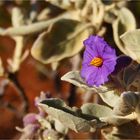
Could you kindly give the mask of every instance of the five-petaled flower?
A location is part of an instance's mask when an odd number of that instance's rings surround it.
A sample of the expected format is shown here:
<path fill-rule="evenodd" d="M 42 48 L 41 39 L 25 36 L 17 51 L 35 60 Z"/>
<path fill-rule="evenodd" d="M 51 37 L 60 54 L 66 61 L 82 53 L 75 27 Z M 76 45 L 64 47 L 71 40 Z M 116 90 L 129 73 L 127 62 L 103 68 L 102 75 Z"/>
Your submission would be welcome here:
<path fill-rule="evenodd" d="M 111 48 L 104 40 L 104 39 L 98 36 L 95 36 L 91 35 L 90 37 L 83 42 L 85 47 L 85 49 L 83 57 L 82 67 L 81 72 L 81 76 L 89 86 L 99 86 L 103 84 L 108 81 L 108 76 L 114 71 L 116 63 L 117 56 L 116 55 L 115 49 Z"/>

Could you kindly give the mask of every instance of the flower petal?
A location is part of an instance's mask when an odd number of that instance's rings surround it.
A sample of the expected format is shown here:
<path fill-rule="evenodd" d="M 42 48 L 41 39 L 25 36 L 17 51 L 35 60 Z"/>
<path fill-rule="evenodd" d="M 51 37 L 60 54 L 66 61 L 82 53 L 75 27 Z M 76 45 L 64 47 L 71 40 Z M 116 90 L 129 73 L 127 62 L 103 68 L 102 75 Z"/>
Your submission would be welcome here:
<path fill-rule="evenodd" d="M 96 85 L 96 81 L 98 73 L 98 70 L 93 71 L 95 72 L 90 73 L 89 77 L 86 79 L 87 84 L 90 86 L 92 86 Z"/>
<path fill-rule="evenodd" d="M 104 39 L 98 36 L 91 36 L 83 42 L 85 46 L 85 50 L 83 58 L 81 73 L 81 77 L 85 79 L 86 83 L 90 86 L 96 85 L 94 86 L 99 86 L 107 81 L 108 81 L 108 75 L 112 73 L 114 71 L 116 63 L 116 58 L 117 60 L 115 49 L 111 48 L 104 40 Z M 98 66 L 90 65 L 90 62 L 96 57 L 100 57 L 103 61 L 103 62 L 102 66 Z"/>
<path fill-rule="evenodd" d="M 105 68 L 101 67 L 103 68 L 99 68 L 98 72 L 98 76 L 96 78 L 96 84 L 94 85 L 99 86 L 101 86 L 99 85 L 106 83 L 104 82 L 108 81 L 108 77 L 107 79 L 108 75 L 108 74 Z"/>
<path fill-rule="evenodd" d="M 114 71 L 116 63 L 116 61 L 111 61 L 107 60 L 109 61 L 104 61 L 103 67 L 104 67 L 108 70 L 108 74 L 112 73 Z M 115 59 L 114 58 L 114 60 L 115 60 Z"/>
<path fill-rule="evenodd" d="M 92 52 L 88 49 L 89 50 L 86 49 L 83 55 L 83 64 L 86 63 L 88 63 L 89 64 L 94 57 L 93 53 L 90 53 Z"/>
<path fill-rule="evenodd" d="M 87 66 L 86 64 L 84 65 L 83 66 L 81 70 L 81 77 L 85 79 L 86 81 L 90 78 L 89 77 L 92 73 L 96 73 L 97 69 L 96 67 L 92 66 Z"/>

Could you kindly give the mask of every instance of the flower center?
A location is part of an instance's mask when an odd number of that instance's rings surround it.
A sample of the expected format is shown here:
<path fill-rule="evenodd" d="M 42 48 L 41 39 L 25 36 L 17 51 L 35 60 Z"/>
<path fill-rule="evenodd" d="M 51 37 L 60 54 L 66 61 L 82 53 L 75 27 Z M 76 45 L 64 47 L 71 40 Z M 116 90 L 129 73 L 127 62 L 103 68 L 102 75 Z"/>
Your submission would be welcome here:
<path fill-rule="evenodd" d="M 103 59 L 99 57 L 94 57 L 90 63 L 90 65 L 97 66 L 95 67 L 100 67 L 102 65 L 103 61 Z"/>

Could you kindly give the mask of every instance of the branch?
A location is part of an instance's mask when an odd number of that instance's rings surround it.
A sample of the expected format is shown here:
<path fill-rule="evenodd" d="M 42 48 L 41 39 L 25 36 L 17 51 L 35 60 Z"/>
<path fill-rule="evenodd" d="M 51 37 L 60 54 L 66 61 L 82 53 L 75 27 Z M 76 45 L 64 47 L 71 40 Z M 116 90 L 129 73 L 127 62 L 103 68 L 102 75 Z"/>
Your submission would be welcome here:
<path fill-rule="evenodd" d="M 23 88 L 19 82 L 17 78 L 17 74 L 16 76 L 17 73 L 9 73 L 8 77 L 12 82 L 15 86 L 18 91 L 18 92 L 20 95 L 23 101 L 23 113 L 29 112 L 28 111 L 29 106 L 28 99 Z"/>

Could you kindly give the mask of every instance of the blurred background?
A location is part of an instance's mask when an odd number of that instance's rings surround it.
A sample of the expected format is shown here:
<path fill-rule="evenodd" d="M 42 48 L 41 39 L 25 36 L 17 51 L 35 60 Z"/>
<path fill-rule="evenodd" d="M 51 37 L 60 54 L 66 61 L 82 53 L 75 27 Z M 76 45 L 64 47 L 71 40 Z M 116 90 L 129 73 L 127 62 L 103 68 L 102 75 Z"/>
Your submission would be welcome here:
<path fill-rule="evenodd" d="M 83 92 L 72 85 L 66 82 L 59 80 L 65 73 L 70 71 L 74 67 L 74 63 L 77 56 L 61 60 L 61 65 L 57 66 L 57 70 L 52 70 L 52 65 L 48 64 L 44 65 L 44 64 L 34 59 L 31 55 L 30 51 L 29 52 L 25 59 L 21 64 L 19 69 L 14 74 L 9 71 L 9 62 L 8 60 L 12 58 L 14 53 L 16 41 L 13 38 L 7 35 L 0 35 L 0 56 L 5 73 L 5 74 L 0 77 L 0 139 L 14 139 L 19 138 L 20 134 L 15 128 L 17 126 L 23 127 L 22 119 L 24 115 L 28 112 L 38 112 L 38 110 L 36 109 L 34 100 L 36 96 L 39 96 L 41 91 L 43 91 L 52 97 L 58 97 L 64 100 L 71 106 L 75 106 L 79 107 L 85 102 L 96 102 L 98 97 L 90 94 L 90 97 L 85 96 Z M 21 8 L 26 18 L 32 19 L 32 23 L 37 22 L 37 20 L 41 21 L 47 20 L 43 17 L 43 13 L 42 10 L 47 9 L 45 14 L 48 20 L 55 17 L 69 9 L 63 9 L 61 5 L 59 6 L 55 5 L 54 2 L 50 2 L 46 0 L 0 0 L 0 27 L 4 29 L 12 26 L 11 16 L 11 12 L 14 7 Z M 130 9 L 134 15 L 136 19 L 137 23 L 137 27 L 140 27 L 139 15 L 140 15 L 140 0 L 133 0 L 131 1 L 125 1 L 124 5 Z M 103 139 L 99 132 L 94 133 L 77 133 L 77 134 L 70 130 L 69 137 L 72 139 L 74 139 L 99 138 Z M 32 46 L 38 35 L 39 34 L 35 34 L 26 37 L 26 42 L 24 45 L 23 53 L 24 52 L 31 49 Z M 108 29 L 104 35 L 112 46 L 116 46 L 113 40 L 112 26 L 108 23 L 102 23 Z M 101 0 L 106 5 L 110 5 L 114 2 L 119 2 L 119 0 Z M 36 14 L 41 13 L 39 17 L 36 20 Z M 23 108 L 24 103 L 26 104 L 26 108 L 23 112 Z M 80 58 L 82 58 L 83 50 L 80 53 Z M 7 79 L 11 79 L 10 83 Z M 71 3 L 74 3 L 74 1 L 71 0 Z M 99 98 L 98 102 L 101 102 Z M 118 49 L 118 54 L 120 53 Z"/>

